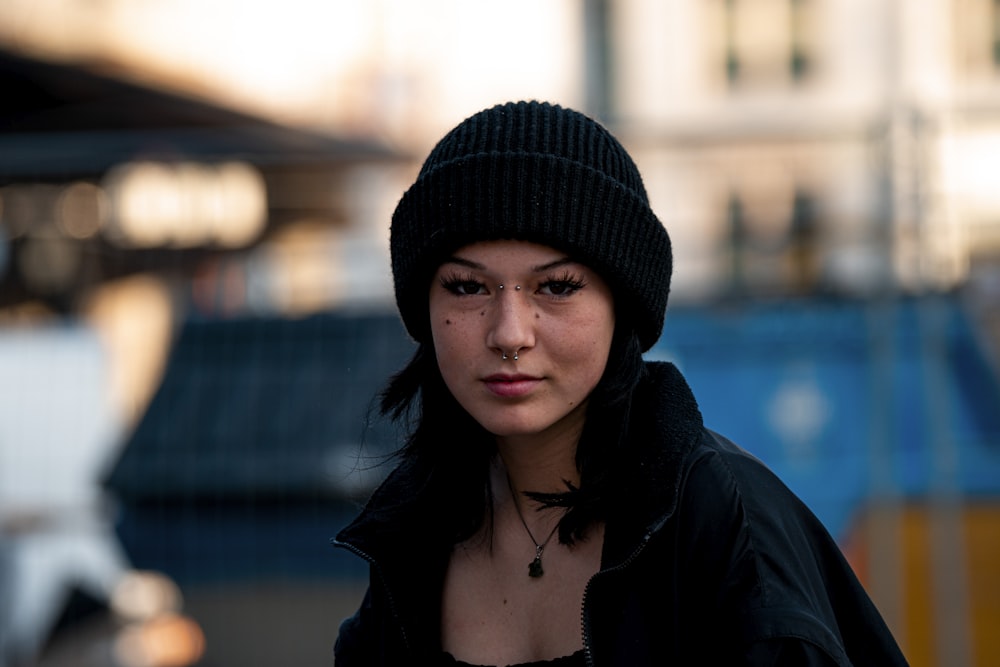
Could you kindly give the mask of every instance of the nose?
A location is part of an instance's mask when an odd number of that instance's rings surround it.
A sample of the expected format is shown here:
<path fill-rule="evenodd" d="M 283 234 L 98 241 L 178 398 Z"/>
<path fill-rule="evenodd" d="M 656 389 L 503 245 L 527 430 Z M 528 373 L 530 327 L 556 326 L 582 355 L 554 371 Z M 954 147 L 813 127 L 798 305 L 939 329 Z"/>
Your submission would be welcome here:
<path fill-rule="evenodd" d="M 529 299 L 521 292 L 513 290 L 506 290 L 497 295 L 487 335 L 487 345 L 501 355 L 506 354 L 512 358 L 535 345 L 534 319 L 535 314 Z"/>

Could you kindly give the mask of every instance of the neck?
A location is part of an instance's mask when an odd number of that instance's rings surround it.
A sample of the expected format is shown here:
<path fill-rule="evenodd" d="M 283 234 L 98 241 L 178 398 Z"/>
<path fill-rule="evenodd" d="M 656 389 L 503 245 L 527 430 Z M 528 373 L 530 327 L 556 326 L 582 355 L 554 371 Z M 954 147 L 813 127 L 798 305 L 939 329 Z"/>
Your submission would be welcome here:
<path fill-rule="evenodd" d="M 497 437 L 497 449 L 503 474 L 519 498 L 524 491 L 549 492 L 561 492 L 566 490 L 566 481 L 579 486 L 579 472 L 576 465 L 576 453 L 580 432 L 567 432 L 544 438 L 536 436 Z"/>

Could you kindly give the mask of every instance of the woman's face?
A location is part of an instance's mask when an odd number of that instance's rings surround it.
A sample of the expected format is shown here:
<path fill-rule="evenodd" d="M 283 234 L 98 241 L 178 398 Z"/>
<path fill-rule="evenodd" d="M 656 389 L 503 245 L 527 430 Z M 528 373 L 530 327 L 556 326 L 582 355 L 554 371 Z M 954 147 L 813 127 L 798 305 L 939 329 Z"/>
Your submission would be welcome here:
<path fill-rule="evenodd" d="M 431 283 L 429 301 L 431 328 L 438 363 L 445 383 L 460 405 L 486 430 L 501 438 L 572 433 L 578 436 L 583 424 L 586 400 L 602 376 L 606 365 L 615 325 L 613 299 L 609 287 L 595 272 L 553 248 L 528 242 L 505 240 L 474 243 L 458 250 L 438 268 Z"/>

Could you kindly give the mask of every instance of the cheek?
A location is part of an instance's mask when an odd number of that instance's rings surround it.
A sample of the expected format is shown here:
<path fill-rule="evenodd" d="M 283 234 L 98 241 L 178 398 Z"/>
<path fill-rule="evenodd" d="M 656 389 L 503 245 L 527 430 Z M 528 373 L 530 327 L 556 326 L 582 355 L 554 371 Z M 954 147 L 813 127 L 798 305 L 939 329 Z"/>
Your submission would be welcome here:
<path fill-rule="evenodd" d="M 454 399 L 466 410 L 470 409 L 465 401 L 469 394 L 469 383 L 470 354 L 464 341 L 468 338 L 461 333 L 461 327 L 456 326 L 457 321 L 453 318 L 452 323 L 444 326 L 437 332 L 432 331 L 438 369 L 445 386 Z"/>
<path fill-rule="evenodd" d="M 551 338 L 567 343 L 558 348 L 568 355 L 577 355 L 589 358 L 606 358 L 609 352 L 614 333 L 614 317 L 577 317 L 564 321 L 552 320 L 553 325 L 558 322 L 558 326 L 550 326 Z"/>
<path fill-rule="evenodd" d="M 451 313 L 446 315 L 441 315 L 432 321 L 431 326 L 432 341 L 442 374 L 447 379 L 448 371 L 461 364 L 463 357 L 467 355 L 469 343 L 473 336 L 467 325 L 468 318 Z"/>
<path fill-rule="evenodd" d="M 560 347 L 566 363 L 575 367 L 579 383 L 589 386 L 596 385 L 605 370 L 614 333 L 614 318 L 596 318 L 600 324 L 589 318 L 582 319 L 565 328 L 559 338 L 567 344 Z"/>

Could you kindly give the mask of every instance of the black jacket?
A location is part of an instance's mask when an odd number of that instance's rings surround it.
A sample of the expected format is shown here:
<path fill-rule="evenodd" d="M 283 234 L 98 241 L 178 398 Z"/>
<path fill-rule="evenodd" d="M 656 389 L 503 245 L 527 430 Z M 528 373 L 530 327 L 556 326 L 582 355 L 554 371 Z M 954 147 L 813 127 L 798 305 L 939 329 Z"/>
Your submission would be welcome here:
<path fill-rule="evenodd" d="M 827 531 L 808 509 L 758 459 L 704 427 L 695 400 L 681 374 L 670 364 L 652 363 L 634 398 L 629 434 L 629 493 L 606 523 L 601 569 L 587 585 L 582 612 L 583 643 L 589 665 L 901 665 L 907 663 L 875 608 Z M 402 466 L 377 490 L 362 514 L 333 541 L 368 560 L 372 569 L 369 589 L 357 613 L 342 623 L 335 650 L 337 666 L 429 664 L 440 651 L 440 598 L 450 547 L 444 520 L 448 505 L 434 489 L 433 477 Z"/>

